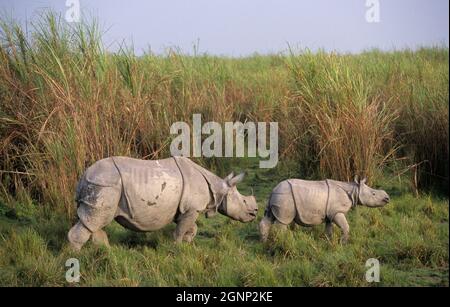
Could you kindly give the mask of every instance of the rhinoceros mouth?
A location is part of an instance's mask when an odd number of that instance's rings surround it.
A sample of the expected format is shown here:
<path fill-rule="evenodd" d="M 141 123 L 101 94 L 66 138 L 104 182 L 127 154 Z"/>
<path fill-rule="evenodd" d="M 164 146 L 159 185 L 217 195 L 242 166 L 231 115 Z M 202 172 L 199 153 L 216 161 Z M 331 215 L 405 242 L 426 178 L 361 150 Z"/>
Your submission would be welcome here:
<path fill-rule="evenodd" d="M 257 217 L 257 213 L 255 212 L 248 212 L 249 220 L 250 221 L 252 221 L 256 219 Z"/>

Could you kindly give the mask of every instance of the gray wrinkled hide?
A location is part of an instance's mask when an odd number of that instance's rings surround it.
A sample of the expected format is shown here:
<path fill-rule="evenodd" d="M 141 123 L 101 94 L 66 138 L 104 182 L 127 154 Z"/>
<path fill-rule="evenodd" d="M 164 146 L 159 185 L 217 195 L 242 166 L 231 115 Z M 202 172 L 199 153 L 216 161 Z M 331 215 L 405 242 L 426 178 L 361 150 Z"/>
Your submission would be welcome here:
<path fill-rule="evenodd" d="M 289 179 L 281 182 L 273 189 L 263 218 L 260 223 L 259 229 L 263 242 L 267 239 L 271 224 L 276 223 L 283 225 L 288 225 L 295 221 L 295 223 L 305 226 L 311 226 L 326 223 L 327 234 L 330 235 L 332 230 L 332 222 L 337 225 L 343 230 L 343 243 L 348 239 L 349 227 L 345 216 L 350 209 L 358 204 L 364 205 L 370 207 L 380 207 L 386 205 L 389 201 L 389 197 L 386 191 L 369 188 L 365 183 L 367 179 L 359 180 L 355 177 L 355 182 L 344 182 L 332 180 L 314 181 L 295 179 Z"/>
<path fill-rule="evenodd" d="M 77 211 L 79 220 L 68 232 L 68 238 L 74 250 L 80 250 L 85 243 L 92 237 L 92 241 L 97 244 L 109 245 L 107 235 L 102 229 L 114 219 L 124 227 L 137 231 L 150 231 L 157 230 L 172 222 L 177 224 L 174 233 L 174 238 L 177 243 L 184 242 L 192 242 L 197 232 L 196 221 L 200 213 L 205 213 L 208 218 L 219 212 L 228 217 L 241 222 L 250 222 L 256 218 L 258 207 L 255 197 L 241 195 L 235 186 L 243 180 L 245 174 L 234 175 L 233 173 L 222 179 L 186 158 L 176 157 L 160 160 L 142 160 L 123 157 L 111 157 L 96 162 L 86 170 L 77 187 L 76 196 L 78 207 Z"/>
<path fill-rule="evenodd" d="M 290 224 L 294 219 L 296 223 L 304 225 L 315 225 L 323 223 L 326 218 L 332 220 L 335 214 L 339 212 L 345 213 L 352 207 L 352 200 L 350 196 L 352 186 L 349 186 L 347 191 L 337 184 L 338 182 L 331 180 L 325 181 L 311 181 L 296 179 L 290 179 L 280 183 L 273 189 L 270 200 L 270 206 L 272 214 L 283 224 Z M 327 209 L 327 201 L 329 205 Z"/>
<path fill-rule="evenodd" d="M 211 211 L 216 212 L 228 190 L 228 187 L 223 179 L 194 163 L 190 159 L 176 157 L 176 162 L 181 170 L 181 174 L 185 183 L 183 187 L 182 197 L 180 202 L 179 209 L 182 214 L 191 209 L 195 208 L 198 212 L 207 209 Z M 211 200 L 208 196 L 208 201 L 204 202 L 205 195 L 210 195 L 209 190 L 213 196 Z M 204 204 L 208 204 L 205 208 Z"/>
<path fill-rule="evenodd" d="M 188 159 L 179 157 L 160 160 L 142 160 L 123 157 L 110 157 L 97 162 L 87 169 L 84 176 L 80 181 L 77 191 L 77 200 L 79 204 L 77 212 L 81 221 L 93 233 L 110 222 L 112 217 L 125 227 L 138 231 L 149 231 L 158 230 L 173 221 L 178 209 L 182 214 L 188 210 L 203 211 L 209 208 L 215 211 L 227 190 L 222 179 L 194 163 Z"/>

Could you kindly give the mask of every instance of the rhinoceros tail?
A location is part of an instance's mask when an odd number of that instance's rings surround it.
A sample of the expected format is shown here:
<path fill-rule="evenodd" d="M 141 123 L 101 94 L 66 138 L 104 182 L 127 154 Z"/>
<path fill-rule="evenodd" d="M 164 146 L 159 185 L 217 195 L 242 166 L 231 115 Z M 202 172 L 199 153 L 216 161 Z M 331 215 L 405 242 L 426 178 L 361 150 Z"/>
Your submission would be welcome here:
<path fill-rule="evenodd" d="M 86 182 L 85 177 L 85 175 L 83 175 L 78 182 L 76 187 L 75 196 L 75 201 L 77 205 L 77 209 L 80 205 L 80 202 L 82 190 L 83 190 L 83 186 Z"/>
<path fill-rule="evenodd" d="M 270 197 L 265 210 L 264 215 L 259 224 L 258 229 L 259 227 L 260 238 L 262 242 L 266 242 L 268 238 L 271 226 L 275 220 L 275 218 L 272 212 L 271 207 L 271 199 L 270 201 L 271 195 Z"/>
<path fill-rule="evenodd" d="M 264 212 L 264 217 L 266 217 L 272 219 L 274 218 L 274 216 L 271 209 L 271 203 L 272 193 L 269 197 L 269 199 L 267 203 L 267 205 Z"/>

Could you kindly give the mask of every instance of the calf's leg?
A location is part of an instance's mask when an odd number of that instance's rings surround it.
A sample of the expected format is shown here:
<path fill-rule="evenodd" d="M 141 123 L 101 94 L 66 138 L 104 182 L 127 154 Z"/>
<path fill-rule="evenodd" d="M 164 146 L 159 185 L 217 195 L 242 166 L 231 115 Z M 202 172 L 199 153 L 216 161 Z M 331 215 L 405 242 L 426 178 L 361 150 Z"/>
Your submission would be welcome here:
<path fill-rule="evenodd" d="M 261 221 L 260 220 L 259 226 L 260 238 L 262 242 L 263 242 L 267 241 L 270 230 L 271 227 L 273 223 L 273 219 L 265 215 Z"/>
<path fill-rule="evenodd" d="M 348 242 L 349 236 L 349 226 L 345 216 L 343 213 L 339 213 L 335 215 L 334 220 L 333 220 L 335 224 L 341 228 L 342 232 L 341 243 L 344 244 Z"/>

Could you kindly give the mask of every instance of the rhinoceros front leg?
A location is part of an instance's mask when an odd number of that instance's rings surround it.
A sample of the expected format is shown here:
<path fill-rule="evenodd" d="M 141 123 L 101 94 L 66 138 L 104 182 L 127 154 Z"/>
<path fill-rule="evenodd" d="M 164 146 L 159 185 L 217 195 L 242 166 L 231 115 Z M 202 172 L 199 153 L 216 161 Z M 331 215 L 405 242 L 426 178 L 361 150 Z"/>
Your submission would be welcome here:
<path fill-rule="evenodd" d="M 337 213 L 334 218 L 334 223 L 340 227 L 342 231 L 341 243 L 344 244 L 348 242 L 349 236 L 349 226 L 345 216 L 343 213 Z"/>
<path fill-rule="evenodd" d="M 197 230 L 198 228 L 195 222 L 194 222 L 193 226 L 187 231 L 183 237 L 183 241 L 185 241 L 189 243 L 191 243 L 196 235 L 197 234 Z"/>
<path fill-rule="evenodd" d="M 185 237 L 187 234 L 187 238 L 191 240 L 187 242 L 193 241 L 192 240 L 196 233 L 197 228 L 196 223 L 195 223 L 199 215 L 198 211 L 188 211 L 185 213 L 180 215 L 176 221 L 177 225 L 177 226 L 174 233 L 174 238 L 176 243 L 181 243 Z"/>

